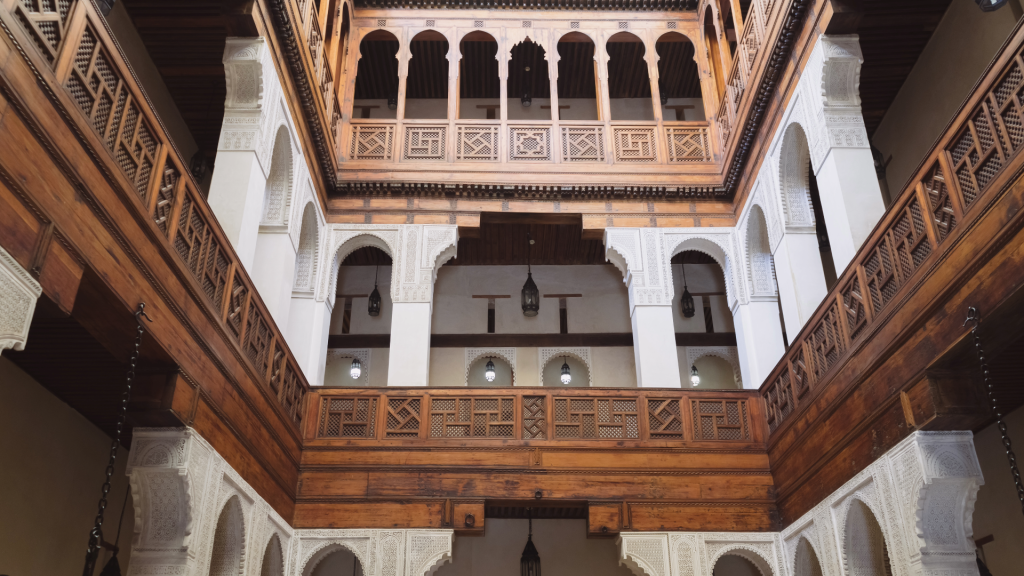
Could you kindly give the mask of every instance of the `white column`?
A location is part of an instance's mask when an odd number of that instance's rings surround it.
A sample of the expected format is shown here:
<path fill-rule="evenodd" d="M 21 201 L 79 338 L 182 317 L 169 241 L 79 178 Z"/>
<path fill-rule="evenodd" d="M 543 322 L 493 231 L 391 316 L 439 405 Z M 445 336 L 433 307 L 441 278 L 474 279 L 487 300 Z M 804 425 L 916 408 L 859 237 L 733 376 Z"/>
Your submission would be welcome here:
<path fill-rule="evenodd" d="M 773 255 L 781 305 L 787 333 L 790 339 L 794 338 L 810 318 L 827 294 L 817 237 L 814 232 L 799 233 L 786 232 L 777 246 Z"/>
<path fill-rule="evenodd" d="M 429 377 L 430 341 L 432 305 L 428 302 L 394 302 L 392 312 L 392 322 L 388 377 L 388 386 L 427 386 Z"/>
<path fill-rule="evenodd" d="M 254 150 L 243 150 L 235 151 L 223 149 L 226 135 L 222 133 L 222 145 L 217 154 L 208 200 L 211 209 L 247 271 L 252 272 L 253 259 L 256 249 L 258 229 L 262 213 L 267 176 Z"/>
<path fill-rule="evenodd" d="M 733 311 L 734 323 L 737 341 L 737 346 L 744 388 L 757 389 L 778 363 L 785 351 L 778 315 L 778 303 L 774 297 L 752 297 L 750 302 L 735 305 Z"/>
<path fill-rule="evenodd" d="M 885 211 L 871 153 L 869 148 L 840 148 L 832 147 L 816 171 L 816 177 L 836 271 L 839 275 L 854 258 L 857 252 Z"/>
<path fill-rule="evenodd" d="M 322 386 L 324 381 L 328 339 L 333 305 L 333 301 L 329 298 L 322 301 L 316 299 L 312 292 L 293 292 L 290 301 L 289 322 L 286 334 L 289 346 L 300 365 L 311 386 Z"/>
<path fill-rule="evenodd" d="M 638 387 L 657 387 L 661 388 L 680 387 L 681 383 L 671 304 L 650 306 L 634 306 L 631 317 Z"/>
<path fill-rule="evenodd" d="M 26 343 L 36 303 L 42 292 L 40 285 L 7 251 L 0 247 L 0 354 L 5 349 L 23 350 Z"/>
<path fill-rule="evenodd" d="M 296 247 L 286 226 L 261 226 L 257 237 L 255 254 L 259 255 L 250 268 L 250 274 L 255 286 L 279 329 L 287 334 L 292 288 L 295 275 Z"/>

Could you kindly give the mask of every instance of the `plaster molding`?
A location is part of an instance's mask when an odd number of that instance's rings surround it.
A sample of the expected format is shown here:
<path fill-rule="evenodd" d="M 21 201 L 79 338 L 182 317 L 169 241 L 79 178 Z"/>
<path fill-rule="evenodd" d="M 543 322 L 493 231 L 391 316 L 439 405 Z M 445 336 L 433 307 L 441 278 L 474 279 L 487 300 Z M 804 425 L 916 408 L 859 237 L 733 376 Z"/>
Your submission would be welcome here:
<path fill-rule="evenodd" d="M 27 341 L 36 303 L 42 292 L 41 286 L 7 251 L 0 247 L 0 354 L 5 349 L 23 350 Z"/>

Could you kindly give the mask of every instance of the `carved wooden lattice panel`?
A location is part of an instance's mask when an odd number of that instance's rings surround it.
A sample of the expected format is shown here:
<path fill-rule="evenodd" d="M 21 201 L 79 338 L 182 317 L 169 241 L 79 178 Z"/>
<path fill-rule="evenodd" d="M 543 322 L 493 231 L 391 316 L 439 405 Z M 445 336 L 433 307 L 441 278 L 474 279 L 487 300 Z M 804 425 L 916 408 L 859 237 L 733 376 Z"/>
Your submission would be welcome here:
<path fill-rule="evenodd" d="M 266 375 L 268 371 L 270 358 L 270 345 L 273 334 L 268 323 L 256 305 L 250 301 L 247 315 L 243 341 L 243 350 L 255 366 L 260 375 Z"/>
<path fill-rule="evenodd" d="M 352 128 L 352 140 L 350 152 L 350 160 L 391 160 L 394 136 L 394 125 L 368 125 L 354 124 Z"/>
<path fill-rule="evenodd" d="M 23 28 L 39 48 L 48 63 L 52 65 L 56 62 L 61 44 L 66 36 L 66 26 L 72 0 L 19 0 L 13 10 Z"/>
<path fill-rule="evenodd" d="M 420 429 L 422 397 L 402 398 L 388 397 L 387 406 L 384 438 L 418 438 Z"/>
<path fill-rule="evenodd" d="M 922 183 L 929 200 L 931 216 L 935 222 L 939 243 L 955 228 L 957 223 L 952 204 L 949 187 L 946 182 L 940 165 L 937 161 Z"/>
<path fill-rule="evenodd" d="M 789 371 L 784 369 L 777 379 L 767 387 L 765 393 L 767 412 L 767 418 L 770 430 L 774 431 L 777 426 L 781 424 L 794 408 L 793 394 Z"/>
<path fill-rule="evenodd" d="M 840 324 L 838 303 L 833 300 L 832 304 L 808 337 L 806 342 L 813 354 L 813 366 L 815 381 L 820 381 L 822 377 L 835 363 L 846 348 Z"/>
<path fill-rule="evenodd" d="M 850 281 L 841 291 L 841 295 L 843 303 L 844 309 L 847 315 L 847 324 L 849 331 L 849 337 L 851 342 L 856 339 L 867 324 L 867 309 L 859 278 L 855 274 Z"/>
<path fill-rule="evenodd" d="M 562 127 L 562 162 L 601 162 L 605 161 L 604 138 L 604 127 Z"/>
<path fill-rule="evenodd" d="M 654 128 L 636 127 L 638 128 L 613 128 L 613 135 L 615 150 L 615 162 L 657 163 L 657 154 Z"/>
<path fill-rule="evenodd" d="M 552 159 L 551 150 L 551 130 L 547 127 L 510 127 L 509 132 L 509 161 L 548 161 Z"/>
<path fill-rule="evenodd" d="M 407 126 L 405 130 L 405 137 L 403 155 L 403 160 L 429 160 L 442 161 L 446 159 L 446 144 L 447 126 Z"/>
<path fill-rule="evenodd" d="M 523 439 L 527 440 L 532 439 L 547 439 L 546 397 L 542 396 L 524 396 L 522 416 L 523 420 Z"/>
<path fill-rule="evenodd" d="M 985 101 L 967 123 L 961 134 L 953 140 L 953 146 L 949 151 L 953 164 L 953 168 L 963 196 L 965 207 L 969 207 L 1002 167 L 1005 161 L 1002 139 L 997 136 L 999 128 L 995 124 L 994 117 L 989 108 L 991 102 Z"/>
<path fill-rule="evenodd" d="M 498 126 L 457 126 L 456 161 L 498 161 Z"/>
<path fill-rule="evenodd" d="M 168 159 L 163 171 L 160 181 L 160 185 L 157 189 L 153 215 L 154 222 L 166 235 L 168 231 L 168 225 L 174 201 L 175 190 L 180 180 L 180 175 L 178 171 Z"/>
<path fill-rule="evenodd" d="M 669 162 L 704 162 L 711 161 L 708 137 L 706 128 L 689 128 L 665 127 L 666 132 L 669 158 Z"/>
<path fill-rule="evenodd" d="M 213 231 L 199 211 L 197 203 L 191 190 L 186 189 L 182 201 L 177 230 L 173 242 L 174 247 L 215 307 L 220 308 L 228 278 L 229 262 L 214 235 Z M 160 199 L 157 205 L 157 214 L 161 213 Z"/>
<path fill-rule="evenodd" d="M 231 286 L 231 293 L 228 300 L 228 306 L 225 318 L 226 323 L 233 336 L 237 339 L 241 338 L 245 317 L 245 308 L 248 304 L 248 295 L 249 291 L 243 282 L 240 273 L 236 271 Z"/>
<path fill-rule="evenodd" d="M 554 401 L 555 421 L 555 439 L 564 438 L 633 439 L 639 439 L 639 423 L 638 400 L 634 398 L 578 398 L 574 397 L 560 398 L 555 397 Z"/>
<path fill-rule="evenodd" d="M 318 437 L 367 438 L 375 438 L 376 406 L 377 398 L 343 397 L 323 397 L 321 417 Z"/>
<path fill-rule="evenodd" d="M 721 137 L 721 143 L 723 148 L 725 147 L 731 134 L 731 122 L 728 107 L 728 99 L 723 99 L 718 112 L 715 118 L 718 124 Z"/>
<path fill-rule="evenodd" d="M 432 398 L 430 405 L 430 436 L 436 438 L 461 437 L 513 438 L 515 429 L 514 414 L 515 397 L 490 397 L 488 398 Z"/>
<path fill-rule="evenodd" d="M 873 310 L 877 313 L 893 298 L 900 287 L 908 281 L 911 276 L 931 253 L 932 247 L 925 230 L 923 213 L 919 203 L 915 197 L 906 205 L 889 230 L 879 241 L 864 265 L 873 306 Z"/>
<path fill-rule="evenodd" d="M 743 441 L 750 440 L 750 435 L 746 400 L 691 400 L 694 428 L 694 440 L 720 440 Z"/>
<path fill-rule="evenodd" d="M 66 81 L 66 86 L 73 98 L 89 119 L 120 167 L 145 203 L 147 197 L 150 179 L 158 150 L 158 141 L 153 137 L 154 132 L 131 95 L 126 83 L 117 71 L 109 54 L 97 39 L 91 25 L 87 25 L 77 47 L 74 64 Z"/>
<path fill-rule="evenodd" d="M 302 417 L 302 401 L 305 394 L 305 390 L 302 385 L 299 376 L 299 370 L 290 362 L 286 361 L 279 399 L 287 415 L 297 424 L 301 423 Z"/>
<path fill-rule="evenodd" d="M 678 398 L 664 399 L 648 398 L 647 404 L 650 440 L 665 439 L 677 439 L 682 440 L 684 437 L 682 409 Z"/>
<path fill-rule="evenodd" d="M 895 294 L 899 285 L 892 256 L 892 251 L 888 235 L 882 237 L 873 249 L 864 264 L 864 270 L 873 307 L 873 311 L 877 313 Z"/>
<path fill-rule="evenodd" d="M 796 398 L 802 398 L 808 391 L 811 384 L 805 355 L 805 349 L 802 343 L 795 345 L 796 351 L 792 356 L 790 360 L 790 367 L 792 372 L 793 384 L 793 391 Z"/>

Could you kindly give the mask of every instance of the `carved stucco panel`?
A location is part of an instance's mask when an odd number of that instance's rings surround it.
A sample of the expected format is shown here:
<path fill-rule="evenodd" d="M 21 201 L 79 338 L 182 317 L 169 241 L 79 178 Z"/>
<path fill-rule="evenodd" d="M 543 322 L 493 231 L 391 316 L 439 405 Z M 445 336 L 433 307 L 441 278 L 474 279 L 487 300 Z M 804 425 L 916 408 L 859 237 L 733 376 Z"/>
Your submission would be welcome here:
<path fill-rule="evenodd" d="M 41 286 L 7 251 L 0 247 L 0 354 L 5 349 L 23 350 L 27 340 L 29 329 L 37 300 L 41 294 Z"/>

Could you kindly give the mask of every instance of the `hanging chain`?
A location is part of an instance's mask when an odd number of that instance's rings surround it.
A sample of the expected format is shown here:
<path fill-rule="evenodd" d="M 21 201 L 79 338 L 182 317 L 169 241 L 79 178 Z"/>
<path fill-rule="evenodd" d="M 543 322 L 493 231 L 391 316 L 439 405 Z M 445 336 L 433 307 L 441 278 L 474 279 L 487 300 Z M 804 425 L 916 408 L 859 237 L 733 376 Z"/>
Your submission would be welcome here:
<path fill-rule="evenodd" d="M 980 315 L 975 307 L 971 306 L 968 310 L 968 315 L 964 324 L 973 323 L 972 334 L 979 361 L 983 381 L 991 404 L 992 410 L 996 416 L 996 423 L 1000 431 L 1002 443 L 1005 448 L 1010 468 L 1014 481 L 1018 497 L 1022 505 L 1022 513 L 1024 513 L 1024 486 L 1018 468 L 1016 458 L 1003 416 L 999 409 L 993 386 L 989 381 L 989 370 L 984 353 L 978 328 L 981 320 Z"/>
<path fill-rule="evenodd" d="M 121 435 L 126 419 L 127 410 L 144 331 L 142 319 L 153 322 L 144 311 L 145 303 L 140 303 L 135 314 L 137 325 L 137 333 L 128 371 L 124 390 L 121 399 L 121 405 L 114 436 L 111 445 L 108 463 L 105 472 L 105 479 L 101 489 L 101 493 L 94 525 L 90 533 L 86 559 L 83 576 L 93 576 L 94 569 L 102 542 L 102 527 L 104 519 L 104 513 L 108 503 L 107 496 L 111 488 L 111 480 L 114 470 Z"/>

